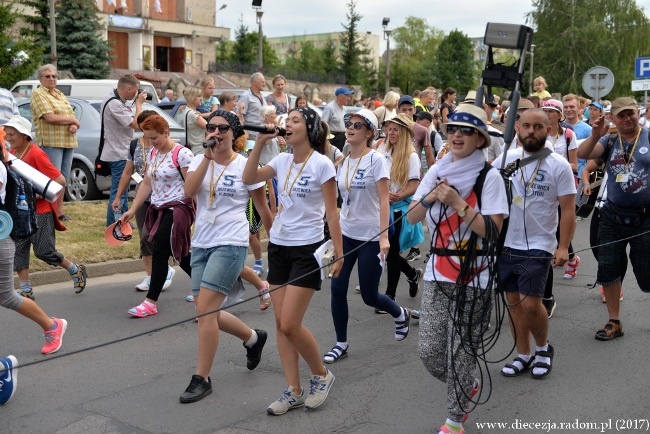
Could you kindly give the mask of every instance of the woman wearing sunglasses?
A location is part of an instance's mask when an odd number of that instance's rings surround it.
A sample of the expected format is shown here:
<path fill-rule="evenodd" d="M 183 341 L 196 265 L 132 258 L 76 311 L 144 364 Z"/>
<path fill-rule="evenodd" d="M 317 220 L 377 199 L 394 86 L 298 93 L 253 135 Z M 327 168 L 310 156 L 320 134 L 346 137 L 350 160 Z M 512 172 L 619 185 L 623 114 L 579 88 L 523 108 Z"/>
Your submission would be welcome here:
<path fill-rule="evenodd" d="M 188 168 L 185 193 L 189 197 L 196 197 L 197 216 L 194 234 L 192 238 L 192 290 L 195 296 L 198 315 L 208 314 L 199 318 L 198 329 L 199 340 L 197 369 L 184 393 L 180 397 L 180 403 L 189 403 L 198 401 L 213 392 L 209 376 L 217 349 L 220 329 L 242 340 L 247 352 L 247 366 L 251 371 L 259 364 L 267 336 L 264 330 L 253 330 L 232 314 L 224 310 L 218 311 L 230 293 L 244 267 L 248 252 L 248 222 L 244 213 L 251 196 L 266 227 L 271 228 L 273 218 L 266 203 L 264 183 L 245 185 L 242 180 L 242 175 L 247 159 L 239 153 L 247 145 L 243 129 L 236 115 L 222 110 L 215 110 L 208 119 L 206 140 L 214 139 L 214 144 L 206 148 L 204 155 L 197 155 Z"/>
<path fill-rule="evenodd" d="M 338 277 L 331 279 L 331 308 L 337 341 L 333 348 L 324 357 L 325 363 L 333 363 L 348 355 L 349 347 L 347 340 L 348 309 L 347 294 L 350 275 L 357 260 L 361 295 L 365 304 L 391 314 L 395 320 L 395 339 L 399 341 L 404 340 L 408 334 L 410 313 L 407 309 L 400 307 L 394 300 L 378 291 L 383 262 L 388 254 L 390 246 L 388 233 L 389 217 L 389 171 L 384 157 L 370 147 L 377 135 L 377 118 L 370 110 L 363 109 L 356 113 L 345 116 L 346 140 L 350 147 L 350 152 L 341 165 L 337 175 L 337 184 L 342 197 L 340 219 L 343 238 L 343 250 L 346 259 Z"/>
<path fill-rule="evenodd" d="M 394 300 L 401 273 L 406 275 L 409 286 L 409 294 L 412 298 L 417 295 L 419 282 L 422 275 L 422 269 L 414 269 L 406 259 L 400 255 L 400 251 L 406 251 L 423 241 L 422 232 L 416 233 L 415 228 L 402 218 L 406 214 L 411 197 L 419 186 L 421 161 L 412 144 L 414 123 L 410 115 L 402 113 L 386 121 L 384 128 L 387 140 L 377 149 L 385 156 L 390 175 L 389 200 L 394 223 L 394 233 L 389 237 L 390 247 L 387 257 L 387 284 L 386 295 Z M 375 309 L 376 313 L 383 314 L 388 313 L 380 309 Z M 408 329 L 408 318 L 405 323 Z"/>
<path fill-rule="evenodd" d="M 485 111 L 473 105 L 461 104 L 442 128 L 448 138 L 449 152 L 426 173 L 410 204 L 408 219 L 412 224 L 426 218 L 434 254 L 426 264 L 420 322 L 419 353 L 425 366 L 434 377 L 447 383 L 447 420 L 438 432 L 446 434 L 463 432 L 462 424 L 478 399 L 476 395 L 480 389 L 480 381 L 474 377 L 478 354 L 483 354 L 482 337 L 487 328 L 490 316 L 493 278 L 491 265 L 495 262 L 493 247 L 504 218 L 509 214 L 504 183 L 497 170 L 488 170 L 480 194 L 480 204 L 473 186 L 486 163 L 482 149 L 490 144 Z M 491 244 L 486 243 L 485 238 L 491 238 Z"/>
<path fill-rule="evenodd" d="M 141 318 L 157 314 L 158 299 L 168 275 L 168 260 L 171 255 L 189 277 L 191 276 L 190 253 L 191 226 L 194 222 L 194 204 L 192 199 L 184 194 L 184 180 L 193 156 L 189 149 L 173 141 L 170 137 L 169 125 L 161 116 L 151 115 L 140 124 L 146 142 L 153 148 L 147 155 L 144 178 L 139 187 L 131 208 L 123 214 L 120 220 L 127 223 L 150 196 L 150 201 L 145 218 L 145 229 L 153 246 L 152 255 L 152 269 L 148 292 L 144 301 L 128 311 L 130 315 Z"/>
<path fill-rule="evenodd" d="M 272 302 L 275 312 L 278 349 L 288 387 L 279 398 L 268 407 L 267 412 L 274 415 L 284 414 L 292 409 L 300 407 L 316 408 L 324 402 L 334 381 L 334 375 L 324 367 L 317 342 L 312 333 L 301 323 L 314 293 L 321 288 L 321 274 L 314 253 L 324 240 L 324 228 L 323 215 L 326 215 L 337 261 L 332 264 L 331 272 L 333 277 L 337 277 L 343 264 L 341 231 L 336 204 L 337 197 L 334 166 L 323 153 L 326 126 L 315 111 L 309 108 L 298 108 L 289 113 L 286 122 L 286 142 L 293 147 L 293 154 L 282 153 L 273 159 L 265 166 L 258 168 L 262 147 L 277 134 L 259 134 L 244 171 L 244 182 L 248 184 L 263 182 L 275 176 L 278 180 L 278 213 L 270 232 L 270 240 L 268 246 L 269 270 L 267 279 L 270 285 Z M 299 362 L 299 355 L 305 360 L 312 374 L 308 391 L 301 389 Z"/>

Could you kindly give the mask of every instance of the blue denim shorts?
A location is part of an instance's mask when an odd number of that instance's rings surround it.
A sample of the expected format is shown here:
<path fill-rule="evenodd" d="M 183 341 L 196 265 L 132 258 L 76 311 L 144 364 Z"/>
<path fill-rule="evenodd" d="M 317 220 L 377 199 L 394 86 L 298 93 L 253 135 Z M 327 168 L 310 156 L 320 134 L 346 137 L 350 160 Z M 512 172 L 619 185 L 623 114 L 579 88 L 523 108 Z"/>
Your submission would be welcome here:
<path fill-rule="evenodd" d="M 630 246 L 629 257 L 638 285 L 643 292 L 650 292 L 650 252 L 648 248 L 650 244 L 650 217 L 645 217 L 637 227 L 630 227 L 622 225 L 616 221 L 616 211 L 609 206 L 605 206 L 600 211 L 600 221 L 598 233 L 598 260 L 597 283 L 603 285 L 610 285 L 622 280 L 627 267 L 627 246 Z"/>
<path fill-rule="evenodd" d="M 195 296 L 199 294 L 199 290 L 201 287 L 222 293 L 228 296 L 233 286 L 244 267 L 248 251 L 248 248 L 244 246 L 238 246 L 225 245 L 209 248 L 201 248 L 193 247 L 191 256 L 192 278 L 192 291 Z"/>
<path fill-rule="evenodd" d="M 523 295 L 543 297 L 547 278 L 551 265 L 552 255 L 546 251 L 534 249 L 526 251 L 508 248 L 506 247 L 499 258 L 499 291 L 512 292 L 517 291 Z"/>

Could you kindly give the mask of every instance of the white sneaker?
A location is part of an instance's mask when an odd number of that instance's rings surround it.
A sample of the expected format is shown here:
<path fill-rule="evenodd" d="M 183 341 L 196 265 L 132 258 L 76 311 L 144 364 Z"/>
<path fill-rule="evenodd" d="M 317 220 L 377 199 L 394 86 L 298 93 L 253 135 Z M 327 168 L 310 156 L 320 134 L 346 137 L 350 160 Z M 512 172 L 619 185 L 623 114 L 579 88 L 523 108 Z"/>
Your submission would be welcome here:
<path fill-rule="evenodd" d="M 142 282 L 136 285 L 135 288 L 136 291 L 147 291 L 149 290 L 150 280 L 150 276 L 145 276 L 145 277 Z"/>
<path fill-rule="evenodd" d="M 283 393 L 279 399 L 271 404 L 267 409 L 267 413 L 273 415 L 281 415 L 286 413 L 290 410 L 301 407 L 305 405 L 304 388 L 300 395 L 297 395 L 293 392 L 294 390 L 293 386 L 289 386 Z"/>
<path fill-rule="evenodd" d="M 314 409 L 323 404 L 327 397 L 330 389 L 335 379 L 335 377 L 330 370 L 326 368 L 326 377 L 314 376 L 310 381 L 310 390 L 305 401 L 305 407 L 309 409 Z"/>
<path fill-rule="evenodd" d="M 164 284 L 163 285 L 162 290 L 164 290 L 170 287 L 172 283 L 172 280 L 175 274 L 175 269 L 170 266 L 168 266 L 168 273 Z"/>

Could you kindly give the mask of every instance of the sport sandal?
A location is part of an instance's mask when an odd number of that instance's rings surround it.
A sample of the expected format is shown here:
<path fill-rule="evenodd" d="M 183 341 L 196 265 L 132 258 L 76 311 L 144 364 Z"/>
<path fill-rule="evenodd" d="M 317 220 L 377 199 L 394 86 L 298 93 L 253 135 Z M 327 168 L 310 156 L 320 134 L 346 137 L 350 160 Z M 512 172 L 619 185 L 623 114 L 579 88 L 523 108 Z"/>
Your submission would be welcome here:
<path fill-rule="evenodd" d="M 339 360 L 344 358 L 348 356 L 349 345 L 344 349 L 338 345 L 335 345 L 330 352 L 324 355 L 323 359 L 325 363 L 331 364 L 336 362 Z"/>
<path fill-rule="evenodd" d="M 609 321 L 603 328 L 598 330 L 595 335 L 595 339 L 603 341 L 606 341 L 621 337 L 624 335 L 622 327 L 622 324 L 617 324 L 611 321 Z"/>
<path fill-rule="evenodd" d="M 545 351 L 535 351 L 535 357 L 539 356 L 550 359 L 550 363 L 538 362 L 533 363 L 531 367 L 531 377 L 534 379 L 542 379 L 548 376 L 551 372 L 552 368 L 552 364 L 554 356 L 554 349 L 552 345 L 548 343 L 548 349 Z M 540 374 L 534 374 L 534 369 L 536 368 L 546 369 L 546 371 Z"/>
<path fill-rule="evenodd" d="M 531 356 L 527 363 L 523 359 L 519 357 L 515 357 L 512 364 L 507 364 L 503 367 L 508 368 L 514 371 L 514 373 L 507 373 L 502 370 L 500 371 L 503 376 L 508 377 L 516 377 L 522 374 L 529 369 L 534 360 L 534 356 Z M 515 365 L 514 365 L 514 362 L 519 362 L 524 367 L 520 369 Z"/>

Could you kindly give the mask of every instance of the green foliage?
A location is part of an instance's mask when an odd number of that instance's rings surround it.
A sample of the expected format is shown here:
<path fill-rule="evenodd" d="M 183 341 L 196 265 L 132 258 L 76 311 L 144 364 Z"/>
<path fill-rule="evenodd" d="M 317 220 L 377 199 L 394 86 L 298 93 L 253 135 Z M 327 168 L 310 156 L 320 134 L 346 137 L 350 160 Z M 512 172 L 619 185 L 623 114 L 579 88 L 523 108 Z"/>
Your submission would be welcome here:
<path fill-rule="evenodd" d="M 398 87 L 402 92 L 409 93 L 416 89 L 422 89 L 432 84 L 435 80 L 435 57 L 440 43 L 444 35 L 442 31 L 428 25 L 424 19 L 412 16 L 407 18 L 405 24 L 393 30 L 391 38 L 395 45 L 391 50 L 391 78 L 390 83 L 392 87 Z M 383 76 L 385 70 L 385 61 L 380 67 L 380 72 Z"/>
<path fill-rule="evenodd" d="M 35 9 L 36 14 L 30 15 L 21 15 L 21 18 L 31 26 L 20 30 L 25 35 L 31 36 L 42 49 L 43 53 L 41 58 L 38 63 L 50 63 L 50 50 L 49 21 L 49 5 L 48 0 L 22 0 L 21 2 L 24 6 Z"/>
<path fill-rule="evenodd" d="M 57 10 L 57 52 L 58 58 L 57 69 L 62 70 L 69 70 L 78 79 L 102 79 L 107 77 L 110 70 L 109 64 L 111 48 L 108 42 L 102 39 L 100 34 L 101 26 L 97 13 L 97 9 L 93 0 L 62 0 Z"/>
<path fill-rule="evenodd" d="M 441 88 L 452 87 L 458 90 L 459 93 L 464 93 L 476 86 L 476 65 L 473 59 L 473 46 L 468 36 L 458 30 L 452 30 L 440 43 L 434 68 L 435 74 L 434 86 Z"/>
<path fill-rule="evenodd" d="M 232 55 L 233 48 L 234 42 L 229 40 L 225 40 L 220 42 L 220 43 L 216 45 L 216 54 L 215 56 L 216 62 L 221 64 L 228 61 Z"/>
<path fill-rule="evenodd" d="M 19 14 L 13 10 L 11 3 L 7 3 L 4 0 L 0 2 L 0 67 L 2 67 L 2 74 L 0 74 L 0 87 L 10 88 L 18 81 L 29 78 L 37 68 L 40 63 L 42 52 L 41 46 L 36 43 L 33 38 L 27 35 L 20 35 L 15 27 Z"/>
<path fill-rule="evenodd" d="M 227 52 L 227 58 L 230 63 L 241 65 L 257 65 L 259 40 L 259 32 L 248 32 L 248 28 L 240 20 L 240 26 L 236 29 L 235 40 L 232 49 Z M 265 36 L 263 36 L 263 63 L 265 68 L 277 65 L 279 62 L 274 50 L 272 49 Z"/>
<path fill-rule="evenodd" d="M 534 53 L 534 76 L 543 75 L 549 85 L 549 92 L 573 93 L 584 94 L 582 87 L 582 78 L 587 70 L 595 66 L 604 66 L 613 71 L 616 85 L 607 99 L 630 94 L 630 82 L 634 77 L 634 57 L 650 55 L 647 42 L 650 38 L 650 26 L 642 8 L 633 0 L 600 0 L 596 3 L 585 0 L 533 0 L 533 11 L 528 14 L 528 18 L 536 29 L 533 42 L 536 46 Z"/>
<path fill-rule="evenodd" d="M 358 21 L 363 17 L 356 12 L 356 0 L 349 0 L 348 5 L 347 24 L 343 24 L 344 31 L 340 35 L 340 70 L 345 76 L 345 83 L 349 85 L 360 85 L 365 89 L 377 89 L 372 87 L 373 75 L 376 84 L 376 72 L 367 67 L 373 64 L 368 62 L 370 51 L 365 44 L 360 38 L 357 32 Z"/>

